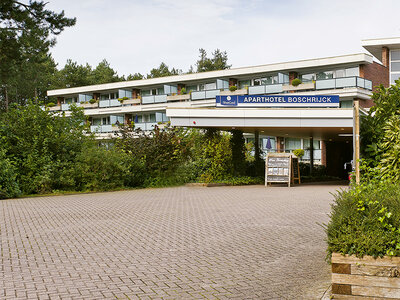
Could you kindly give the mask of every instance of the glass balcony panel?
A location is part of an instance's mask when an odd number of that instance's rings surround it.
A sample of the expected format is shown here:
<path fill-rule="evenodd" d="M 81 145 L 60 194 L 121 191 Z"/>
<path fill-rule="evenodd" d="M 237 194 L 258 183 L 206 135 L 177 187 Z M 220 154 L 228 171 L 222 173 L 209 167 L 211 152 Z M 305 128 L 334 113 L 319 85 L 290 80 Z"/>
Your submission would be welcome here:
<path fill-rule="evenodd" d="M 336 79 L 336 88 L 354 87 L 356 87 L 356 77 L 347 77 L 345 78 L 340 78 Z"/>
<path fill-rule="evenodd" d="M 101 128 L 101 132 L 104 133 L 112 132 L 112 125 L 102 125 Z"/>
<path fill-rule="evenodd" d="M 66 111 L 70 109 L 70 104 L 61 104 L 61 109 L 62 111 Z"/>
<path fill-rule="evenodd" d="M 372 88 L 372 81 L 370 80 L 365 79 L 365 89 L 372 90 L 373 86 Z"/>
<path fill-rule="evenodd" d="M 206 97 L 205 91 L 193 91 L 191 94 L 191 98 L 192 100 L 196 100 L 205 99 Z"/>
<path fill-rule="evenodd" d="M 145 123 L 146 125 L 146 130 L 150 130 L 149 131 L 154 129 L 157 124 L 158 123 Z"/>
<path fill-rule="evenodd" d="M 207 90 L 205 94 L 205 98 L 208 99 L 214 98 L 218 95 L 219 95 L 220 90 Z"/>
<path fill-rule="evenodd" d="M 109 107 L 110 105 L 110 100 L 100 100 L 99 102 L 99 106 L 100 108 L 105 107 Z"/>
<path fill-rule="evenodd" d="M 135 129 L 138 129 L 145 130 L 145 123 L 135 123 Z"/>
<path fill-rule="evenodd" d="M 272 84 L 274 85 L 269 85 L 265 86 L 266 91 L 264 92 L 267 93 L 281 93 L 283 90 L 282 84 Z"/>
<path fill-rule="evenodd" d="M 317 80 L 316 83 L 316 88 L 317 90 L 322 89 L 334 89 L 335 87 L 335 79 L 328 79 L 326 80 Z"/>
<path fill-rule="evenodd" d="M 116 99 L 111 99 L 113 100 L 109 100 L 110 104 L 111 107 L 120 106 L 122 105 L 121 102 L 120 102 Z"/>
<path fill-rule="evenodd" d="M 266 90 L 264 85 L 262 86 L 250 86 L 248 89 L 248 93 L 249 95 L 260 94 L 265 94 L 265 90 Z"/>
<path fill-rule="evenodd" d="M 167 95 L 157 95 L 155 96 L 154 97 L 154 102 L 156 103 L 160 103 L 167 102 Z"/>
<path fill-rule="evenodd" d="M 101 125 L 91 125 L 90 128 L 90 130 L 92 133 L 101 132 Z"/>
<path fill-rule="evenodd" d="M 142 104 L 150 104 L 154 103 L 154 96 L 142 96 Z"/>
<path fill-rule="evenodd" d="M 363 78 L 357 77 L 357 87 L 365 88 L 365 79 Z"/>

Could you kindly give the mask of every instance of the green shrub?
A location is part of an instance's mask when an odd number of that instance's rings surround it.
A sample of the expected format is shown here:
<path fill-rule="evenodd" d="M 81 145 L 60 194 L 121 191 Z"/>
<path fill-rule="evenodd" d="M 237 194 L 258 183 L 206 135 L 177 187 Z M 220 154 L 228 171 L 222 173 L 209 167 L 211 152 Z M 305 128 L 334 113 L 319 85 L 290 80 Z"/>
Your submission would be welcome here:
<path fill-rule="evenodd" d="M 234 86 L 230 86 L 229 89 L 232 93 L 233 92 L 237 90 L 237 86 L 233 85 Z"/>
<path fill-rule="evenodd" d="M 296 79 L 293 79 L 291 84 L 296 87 L 297 86 L 301 84 L 303 82 L 298 78 L 294 78 Z"/>
<path fill-rule="evenodd" d="M 182 95 L 186 94 L 187 93 L 186 88 L 182 87 L 184 88 L 181 88 L 180 93 Z"/>
<path fill-rule="evenodd" d="M 93 104 L 97 102 L 98 101 L 94 99 L 90 99 L 89 102 L 91 104 Z"/>
<path fill-rule="evenodd" d="M 51 102 L 49 102 L 49 104 L 48 102 L 46 106 L 48 107 L 52 107 L 56 106 L 55 103 Z"/>
<path fill-rule="evenodd" d="M 300 158 L 304 156 L 304 150 L 302 149 L 297 149 L 293 151 L 293 153 L 296 157 Z"/>
<path fill-rule="evenodd" d="M 125 96 L 125 97 L 122 98 L 122 100 L 128 100 L 129 98 Z"/>
<path fill-rule="evenodd" d="M 4 150 L 0 150 L 0 199 L 10 198 L 19 196 L 21 193 L 18 184 L 16 180 L 17 175 L 17 171 L 16 169 L 9 159 L 7 159 Z"/>
<path fill-rule="evenodd" d="M 359 257 L 366 255 L 377 257 L 381 257 L 385 255 L 391 255 L 400 256 L 400 186 L 389 182 L 375 182 L 373 183 L 365 183 L 347 190 L 339 191 L 335 196 L 335 201 L 333 205 L 329 223 L 325 227 L 327 233 L 328 251 L 328 259 L 333 252 L 338 252 L 344 254 L 355 255 Z"/>

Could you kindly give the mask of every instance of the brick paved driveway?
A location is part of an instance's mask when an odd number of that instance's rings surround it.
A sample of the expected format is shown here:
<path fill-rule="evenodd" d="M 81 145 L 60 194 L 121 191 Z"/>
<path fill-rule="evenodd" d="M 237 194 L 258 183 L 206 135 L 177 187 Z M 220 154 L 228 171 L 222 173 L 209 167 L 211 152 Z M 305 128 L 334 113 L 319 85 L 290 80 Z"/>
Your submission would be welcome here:
<path fill-rule="evenodd" d="M 324 261 L 325 254 L 324 231 L 317 223 L 326 222 L 332 199 L 331 193 L 339 186 L 303 186 L 291 188 L 279 187 L 246 186 L 242 187 L 217 187 L 213 188 L 185 187 L 136 190 L 130 191 L 10 200 L 0 201 L 0 220 L 1 240 L 0 299 L 138 299 L 162 298 L 171 299 L 205 298 L 216 299 L 319 299 L 329 286 L 329 267 Z"/>

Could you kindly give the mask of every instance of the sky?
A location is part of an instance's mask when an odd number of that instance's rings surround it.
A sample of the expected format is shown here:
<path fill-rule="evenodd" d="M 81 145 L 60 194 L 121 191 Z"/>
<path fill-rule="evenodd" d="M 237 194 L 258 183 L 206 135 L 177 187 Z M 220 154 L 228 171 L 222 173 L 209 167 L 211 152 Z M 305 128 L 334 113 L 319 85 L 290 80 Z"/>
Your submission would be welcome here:
<path fill-rule="evenodd" d="M 64 10 L 67 17 L 77 17 L 77 22 L 74 27 L 68 28 L 57 37 L 57 45 L 50 51 L 61 69 L 68 59 L 96 66 L 101 60 L 106 59 L 120 76 L 138 72 L 145 74 L 164 61 L 168 66 L 188 71 L 190 64 L 194 66 L 199 54 L 198 48 L 204 48 L 209 54 L 217 48 L 228 52 L 228 62 L 233 68 L 349 54 L 367 52 L 361 46 L 361 39 L 392 37 L 400 37 L 400 1 L 395 0 L 258 0 L 81 0 L 48 0 L 47 8 L 57 12 Z"/>

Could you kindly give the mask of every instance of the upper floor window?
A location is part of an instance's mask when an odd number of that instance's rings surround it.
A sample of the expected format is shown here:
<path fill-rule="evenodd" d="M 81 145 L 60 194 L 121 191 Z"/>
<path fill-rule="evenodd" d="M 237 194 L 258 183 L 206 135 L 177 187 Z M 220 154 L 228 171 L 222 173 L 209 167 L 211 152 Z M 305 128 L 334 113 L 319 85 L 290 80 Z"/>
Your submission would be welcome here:
<path fill-rule="evenodd" d="M 238 84 L 239 89 L 242 89 L 247 87 L 251 85 L 251 80 L 240 80 L 239 79 Z"/>
<path fill-rule="evenodd" d="M 275 84 L 279 83 L 278 79 L 278 75 L 270 75 L 272 76 L 261 77 L 263 78 L 258 78 L 254 79 L 254 84 L 255 86 L 262 85 L 266 85 Z"/>
<path fill-rule="evenodd" d="M 150 89 L 141 90 L 141 95 L 144 96 L 156 95 L 160 95 L 164 94 L 164 88 L 162 87 L 158 88 Z"/>
<path fill-rule="evenodd" d="M 186 92 L 188 93 L 192 91 L 197 91 L 197 85 L 189 85 L 187 86 L 186 87 Z"/>
<path fill-rule="evenodd" d="M 68 104 L 76 103 L 78 102 L 78 98 L 76 97 L 68 97 L 70 98 L 65 98 L 65 103 Z"/>
<path fill-rule="evenodd" d="M 216 88 L 216 82 L 208 82 L 210 83 L 201 84 L 199 85 L 200 91 L 209 90 L 215 90 Z"/>
<path fill-rule="evenodd" d="M 100 100 L 107 100 L 114 99 L 118 99 L 118 94 L 117 92 L 113 92 L 111 93 L 105 93 L 100 95 Z"/>

